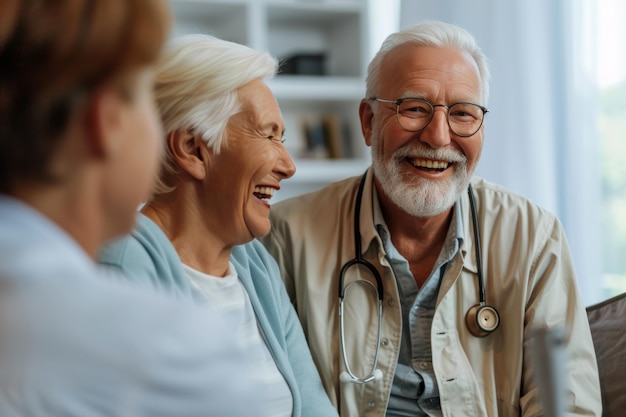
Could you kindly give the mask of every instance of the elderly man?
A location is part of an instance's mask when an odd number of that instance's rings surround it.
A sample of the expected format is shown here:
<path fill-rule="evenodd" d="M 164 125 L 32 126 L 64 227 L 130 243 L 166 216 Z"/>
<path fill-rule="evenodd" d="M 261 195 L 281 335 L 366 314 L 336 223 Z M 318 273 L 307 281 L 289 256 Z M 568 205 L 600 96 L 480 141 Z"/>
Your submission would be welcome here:
<path fill-rule="evenodd" d="M 562 227 L 556 217 L 520 196 L 473 176 L 482 150 L 489 75 L 486 58 L 467 31 L 446 23 L 426 22 L 389 36 L 368 68 L 367 95 L 358 109 L 365 141 L 372 150 L 372 167 L 360 178 L 350 178 L 328 186 L 319 191 L 279 203 L 272 208 L 272 232 L 263 240 L 280 265 L 286 285 L 300 318 L 327 391 L 342 416 L 543 416 L 536 375 L 529 352 L 535 327 L 562 326 L 569 330 L 565 343 L 568 416 L 600 416 L 601 403 L 595 355 L 585 312 L 576 284 L 574 268 Z"/>

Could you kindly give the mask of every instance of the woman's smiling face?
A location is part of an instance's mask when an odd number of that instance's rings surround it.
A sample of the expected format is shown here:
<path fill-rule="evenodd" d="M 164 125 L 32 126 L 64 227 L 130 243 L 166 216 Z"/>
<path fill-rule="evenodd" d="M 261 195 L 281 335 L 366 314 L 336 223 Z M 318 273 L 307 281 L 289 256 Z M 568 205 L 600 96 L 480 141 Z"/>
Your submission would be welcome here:
<path fill-rule="evenodd" d="M 241 111 L 230 119 L 227 128 L 227 139 L 217 155 L 213 154 L 208 169 L 207 181 L 212 193 L 211 205 L 222 225 L 232 225 L 223 229 L 233 235 L 221 237 L 234 244 L 240 244 L 265 235 L 270 231 L 269 210 L 269 200 L 275 192 L 280 189 L 280 181 L 290 177 L 295 173 L 295 166 L 283 144 L 284 123 L 280 109 L 274 96 L 262 80 L 255 80 L 238 89 L 238 93 L 241 105 Z"/>

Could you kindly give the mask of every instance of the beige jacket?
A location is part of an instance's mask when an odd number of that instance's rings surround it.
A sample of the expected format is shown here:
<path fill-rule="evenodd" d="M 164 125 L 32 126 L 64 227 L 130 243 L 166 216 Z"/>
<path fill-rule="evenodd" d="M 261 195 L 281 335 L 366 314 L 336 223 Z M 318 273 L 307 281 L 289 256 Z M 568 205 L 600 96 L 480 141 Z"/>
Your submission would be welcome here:
<path fill-rule="evenodd" d="M 468 198 L 465 193 L 460 200 L 465 239 L 458 254 L 453 258 L 442 280 L 431 332 L 433 364 L 439 387 L 443 415 L 447 417 L 492 417 L 543 416 L 533 370 L 530 364 L 530 330 L 541 325 L 566 325 L 570 330 L 566 351 L 568 359 L 566 365 L 570 404 L 568 416 L 601 416 L 601 400 L 596 361 L 585 310 L 577 288 L 572 260 L 562 227 L 555 217 L 521 197 L 480 179 L 473 179 L 482 244 L 484 276 L 488 303 L 498 309 L 501 320 L 500 327 L 486 338 L 473 337 L 467 330 L 464 317 L 468 309 L 478 302 L 477 273 Z M 373 226 L 372 203 L 372 178 L 369 170 L 360 217 L 361 240 L 364 257 L 375 265 L 381 274 L 384 284 L 383 324 L 378 367 L 383 373 L 382 379 L 365 384 L 341 383 L 338 378 L 344 367 L 340 351 L 338 311 L 338 275 L 343 264 L 354 258 L 353 216 L 358 177 L 335 183 L 318 192 L 279 203 L 272 207 L 272 232 L 262 240 L 279 262 L 289 295 L 296 307 L 326 390 L 342 417 L 384 416 L 394 375 L 401 337 L 401 309 L 393 273 L 385 257 L 382 243 Z M 364 286 L 353 286 L 345 305 L 346 347 L 351 368 L 357 376 L 365 376 L 370 370 L 375 353 L 377 319 L 374 295 Z"/>

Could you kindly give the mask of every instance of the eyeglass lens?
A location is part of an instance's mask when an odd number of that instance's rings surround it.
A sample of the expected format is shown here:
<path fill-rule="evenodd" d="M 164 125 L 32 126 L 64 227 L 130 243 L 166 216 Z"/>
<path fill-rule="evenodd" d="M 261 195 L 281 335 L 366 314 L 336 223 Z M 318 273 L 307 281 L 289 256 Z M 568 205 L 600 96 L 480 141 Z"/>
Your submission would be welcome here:
<path fill-rule="evenodd" d="M 484 116 L 484 112 L 482 108 L 476 104 L 466 103 L 456 103 L 447 109 L 447 117 L 449 126 L 454 133 L 460 136 L 470 136 L 476 133 L 482 124 Z M 427 101 L 415 99 L 403 100 L 397 107 L 398 123 L 405 129 L 411 131 L 418 131 L 424 129 L 432 119 L 434 112 L 434 106 Z"/>

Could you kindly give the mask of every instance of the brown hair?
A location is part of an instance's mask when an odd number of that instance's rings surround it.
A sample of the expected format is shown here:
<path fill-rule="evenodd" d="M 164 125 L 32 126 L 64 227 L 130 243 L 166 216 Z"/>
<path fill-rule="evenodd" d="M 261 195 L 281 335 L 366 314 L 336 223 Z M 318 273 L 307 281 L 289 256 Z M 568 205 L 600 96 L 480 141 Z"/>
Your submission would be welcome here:
<path fill-rule="evenodd" d="M 0 5 L 0 193 L 8 192 L 14 179 L 54 180 L 47 175 L 48 163 L 60 141 L 69 119 L 79 101 L 103 84 L 132 70 L 155 61 L 167 37 L 170 23 L 170 13 L 166 0 L 1 0 Z"/>

